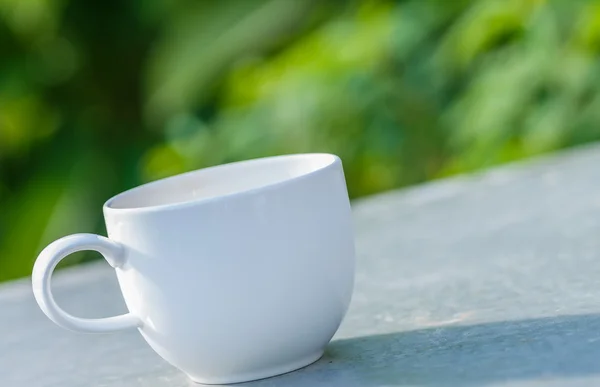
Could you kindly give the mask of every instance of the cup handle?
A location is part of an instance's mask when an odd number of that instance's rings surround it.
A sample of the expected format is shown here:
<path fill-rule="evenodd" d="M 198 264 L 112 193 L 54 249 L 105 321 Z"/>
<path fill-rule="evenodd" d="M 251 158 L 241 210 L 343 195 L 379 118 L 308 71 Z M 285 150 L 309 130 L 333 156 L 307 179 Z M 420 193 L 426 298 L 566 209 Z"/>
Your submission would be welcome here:
<path fill-rule="evenodd" d="M 120 244 L 107 238 L 93 234 L 75 234 L 57 240 L 45 248 L 39 255 L 34 265 L 32 276 L 32 285 L 35 298 L 39 306 L 49 319 L 63 328 L 84 333 L 102 333 L 143 326 L 140 318 L 132 313 L 128 313 L 112 317 L 96 319 L 86 319 L 73 316 L 61 309 L 55 302 L 51 289 L 51 276 L 58 263 L 68 255 L 81 250 L 93 250 L 99 252 L 113 268 L 118 268 L 125 264 L 125 248 Z"/>

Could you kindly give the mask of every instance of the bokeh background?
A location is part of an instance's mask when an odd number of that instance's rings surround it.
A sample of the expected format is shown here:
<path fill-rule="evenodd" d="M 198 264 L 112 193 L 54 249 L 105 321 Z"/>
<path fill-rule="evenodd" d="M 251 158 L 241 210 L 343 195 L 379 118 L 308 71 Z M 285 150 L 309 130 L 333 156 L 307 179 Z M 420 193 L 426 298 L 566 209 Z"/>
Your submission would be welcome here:
<path fill-rule="evenodd" d="M 202 167 L 249 158 L 295 152 L 334 152 L 342 157 L 352 198 L 470 171 L 600 139 L 600 1 L 566 0 L 421 0 L 389 1 L 285 0 L 187 1 L 178 0 L 0 0 L 0 281 L 28 275 L 37 254 L 50 241 L 73 232 L 105 232 L 100 207 L 111 195 L 148 181 Z M 80 253 L 69 260 L 70 264 L 95 257 Z"/>

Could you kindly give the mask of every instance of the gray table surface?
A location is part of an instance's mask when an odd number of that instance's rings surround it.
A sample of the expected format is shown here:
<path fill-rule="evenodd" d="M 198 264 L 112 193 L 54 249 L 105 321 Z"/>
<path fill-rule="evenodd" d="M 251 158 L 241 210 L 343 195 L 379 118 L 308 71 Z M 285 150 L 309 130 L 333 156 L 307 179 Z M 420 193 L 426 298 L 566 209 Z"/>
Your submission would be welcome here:
<path fill-rule="evenodd" d="M 248 385 L 256 386 L 599 386 L 600 377 L 600 147 L 592 146 L 479 174 L 449 179 L 354 202 L 358 257 L 356 287 L 350 311 L 323 359 L 305 369 Z M 186 377 L 154 354 L 136 331 L 102 335 L 75 334 L 54 326 L 36 307 L 28 279 L 0 285 L 0 386 L 39 387 L 105 386 L 192 387 Z M 57 300 L 69 311 L 87 317 L 101 317 L 125 311 L 113 272 L 103 261 L 55 273 L 54 287 Z"/>

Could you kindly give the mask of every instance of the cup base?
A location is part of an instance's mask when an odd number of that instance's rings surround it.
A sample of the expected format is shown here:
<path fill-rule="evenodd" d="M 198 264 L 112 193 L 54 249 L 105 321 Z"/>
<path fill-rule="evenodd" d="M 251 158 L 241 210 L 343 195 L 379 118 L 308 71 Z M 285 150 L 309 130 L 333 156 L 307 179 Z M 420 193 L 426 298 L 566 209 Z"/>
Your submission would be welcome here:
<path fill-rule="evenodd" d="M 324 351 L 319 352 L 292 362 L 277 366 L 277 367 L 262 369 L 249 373 L 227 376 L 228 377 L 205 379 L 188 375 L 190 380 L 195 383 L 205 385 L 216 385 L 231 384 L 247 382 L 263 379 L 280 375 L 301 369 L 319 360 L 323 355 Z"/>

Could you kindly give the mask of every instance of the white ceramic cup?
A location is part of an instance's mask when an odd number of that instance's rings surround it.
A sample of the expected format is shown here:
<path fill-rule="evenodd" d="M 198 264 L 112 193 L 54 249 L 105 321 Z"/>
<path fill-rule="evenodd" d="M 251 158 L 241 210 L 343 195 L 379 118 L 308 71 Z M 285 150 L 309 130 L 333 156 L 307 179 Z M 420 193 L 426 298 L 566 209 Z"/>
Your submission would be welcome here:
<path fill-rule="evenodd" d="M 59 326 L 81 332 L 106 332 L 137 327 L 151 347 L 164 359 L 187 374 L 195 382 L 210 384 L 236 383 L 264 378 L 295 370 L 318 360 L 339 326 L 347 310 L 353 289 L 355 257 L 350 205 L 341 162 L 337 156 L 326 154 L 301 154 L 264 158 L 216 166 L 156 181 L 119 194 L 106 202 L 103 209 L 109 238 L 91 234 L 75 234 L 55 241 L 41 252 L 34 266 L 32 277 L 34 295 L 42 311 Z M 58 262 L 69 254 L 82 250 L 99 251 L 115 270 L 129 313 L 101 319 L 82 319 L 68 314 L 55 303 L 51 290 L 51 275 Z"/>

